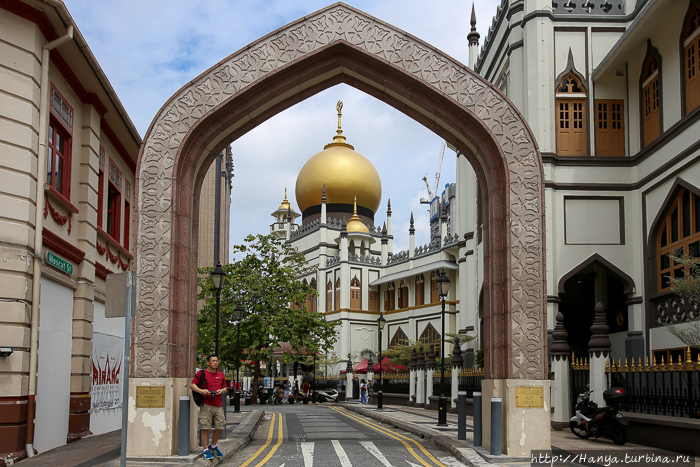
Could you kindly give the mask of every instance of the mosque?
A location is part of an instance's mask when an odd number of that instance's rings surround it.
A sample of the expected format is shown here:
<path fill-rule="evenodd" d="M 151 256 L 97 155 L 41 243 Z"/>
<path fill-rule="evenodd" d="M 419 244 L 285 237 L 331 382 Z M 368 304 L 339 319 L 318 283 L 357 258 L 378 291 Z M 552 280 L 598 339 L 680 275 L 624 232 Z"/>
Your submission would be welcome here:
<path fill-rule="evenodd" d="M 309 272 L 301 279 L 318 291 L 318 297 L 309 296 L 306 305 L 310 311 L 320 313 L 341 324 L 334 353 L 340 357 L 355 356 L 364 349 L 378 351 L 378 334 L 377 319 L 382 312 L 387 320 L 382 334 L 382 348 L 414 341 L 439 344 L 441 340 L 442 309 L 436 281 L 443 271 L 453 284 L 458 282 L 461 267 L 458 258 L 467 244 L 458 221 L 460 209 L 455 183 L 448 184 L 430 203 L 431 235 L 429 245 L 416 247 L 413 214 L 411 220 L 408 251 L 393 252 L 393 241 L 391 201 L 387 201 L 386 216 L 380 220 L 380 204 L 382 197 L 381 179 L 373 164 L 347 141 L 341 126 L 342 102 L 338 102 L 338 130 L 332 141 L 307 161 L 298 174 L 295 192 L 299 213 L 294 208 L 286 196 L 273 215 L 274 220 L 269 229 L 275 237 L 291 244 L 304 254 L 310 266 Z M 466 324 L 457 318 L 460 305 L 460 287 L 451 287 L 446 303 L 445 332 L 466 332 Z"/>

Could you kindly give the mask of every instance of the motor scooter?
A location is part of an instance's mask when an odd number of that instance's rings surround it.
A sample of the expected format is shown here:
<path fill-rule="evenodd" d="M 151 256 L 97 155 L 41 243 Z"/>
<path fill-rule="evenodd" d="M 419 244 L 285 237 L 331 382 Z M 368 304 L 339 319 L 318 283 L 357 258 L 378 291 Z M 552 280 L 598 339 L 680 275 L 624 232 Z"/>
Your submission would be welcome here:
<path fill-rule="evenodd" d="M 339 392 L 335 389 L 330 389 L 328 390 L 316 390 L 314 393 L 314 400 L 319 403 L 328 402 L 337 402 Z"/>
<path fill-rule="evenodd" d="M 577 437 L 585 439 L 592 437 L 596 439 L 601 436 L 609 437 L 615 444 L 624 445 L 627 439 L 626 427 L 631 423 L 619 411 L 620 406 L 625 400 L 627 395 L 624 387 L 612 388 L 604 391 L 603 396 L 606 406 L 601 408 L 594 402 L 590 400 L 591 389 L 588 385 L 586 391 L 578 395 L 575 414 L 570 420 L 570 429 Z"/>

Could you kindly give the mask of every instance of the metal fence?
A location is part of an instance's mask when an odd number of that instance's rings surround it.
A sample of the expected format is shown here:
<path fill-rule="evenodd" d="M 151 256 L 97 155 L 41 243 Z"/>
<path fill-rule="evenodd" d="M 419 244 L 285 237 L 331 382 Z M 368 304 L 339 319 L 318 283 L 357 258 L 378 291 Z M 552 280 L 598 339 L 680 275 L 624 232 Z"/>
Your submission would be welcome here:
<path fill-rule="evenodd" d="M 617 365 L 613 362 L 608 362 L 606 373 L 608 387 L 625 387 L 628 397 L 621 409 L 630 412 L 692 418 L 700 418 L 700 356 L 697 362 L 692 361 L 690 355 L 690 349 L 687 348 L 685 362 L 680 357 L 677 363 L 672 360 L 666 365 L 662 358 L 660 365 L 655 363 L 650 365 L 648 359 L 644 365 L 640 358 L 636 366 L 633 360 L 631 365 L 625 360 L 624 366 L 619 359 Z"/>
<path fill-rule="evenodd" d="M 569 380 L 570 384 L 570 413 L 574 413 L 577 396 L 585 391 L 590 381 L 590 367 L 588 358 L 576 358 L 572 352 L 570 368 L 570 376 Z"/>
<path fill-rule="evenodd" d="M 481 392 L 481 383 L 484 378 L 484 372 L 483 368 L 479 369 L 473 368 L 471 369 L 460 369 L 458 375 L 458 390 L 467 391 L 467 397 L 472 398 L 474 392 Z"/>

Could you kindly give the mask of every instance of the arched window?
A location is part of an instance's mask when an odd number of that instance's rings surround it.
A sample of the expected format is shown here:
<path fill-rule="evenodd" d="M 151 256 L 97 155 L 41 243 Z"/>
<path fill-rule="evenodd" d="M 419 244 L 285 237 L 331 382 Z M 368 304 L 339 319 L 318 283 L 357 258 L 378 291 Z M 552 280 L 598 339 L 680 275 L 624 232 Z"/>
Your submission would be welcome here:
<path fill-rule="evenodd" d="M 353 310 L 361 310 L 361 284 L 357 276 L 354 276 L 352 280 L 351 279 L 350 290 L 351 295 L 350 308 Z"/>
<path fill-rule="evenodd" d="M 692 0 L 685 17 L 681 37 L 683 49 L 684 75 L 684 109 L 686 114 L 696 108 L 700 103 L 700 5 Z"/>
<path fill-rule="evenodd" d="M 339 310 L 340 306 L 340 287 L 341 283 L 340 282 L 340 278 L 336 279 L 335 288 L 335 306 L 334 310 Z"/>
<path fill-rule="evenodd" d="M 424 305 L 424 281 L 422 273 L 415 278 L 415 306 Z"/>
<path fill-rule="evenodd" d="M 441 341 L 440 335 L 437 331 L 432 325 L 433 324 L 428 324 L 422 333 L 418 341 L 423 344 L 435 344 L 434 350 L 438 355 Z"/>
<path fill-rule="evenodd" d="M 401 328 L 400 326 L 392 338 L 390 343 L 389 346 L 391 347 L 398 346 L 407 345 L 409 344 L 409 340 L 407 336 Z"/>
<path fill-rule="evenodd" d="M 431 274 L 431 299 L 430 303 L 437 303 L 440 301 L 439 296 L 439 291 L 437 283 L 437 279 L 439 276 L 439 272 L 434 270 Z"/>
<path fill-rule="evenodd" d="M 313 294 L 309 294 L 311 295 L 307 298 L 307 301 L 310 300 L 310 304 L 307 309 L 313 313 L 317 313 L 317 303 L 318 303 L 316 298 Z M 317 291 L 317 286 L 315 278 L 313 278 L 310 283 L 311 288 L 316 291 Z"/>
<path fill-rule="evenodd" d="M 661 97 L 660 70 L 661 59 L 649 41 L 647 54 L 644 60 L 641 75 L 641 89 L 643 140 L 643 146 L 645 147 L 659 137 L 661 132 L 661 122 L 660 101 Z"/>
<path fill-rule="evenodd" d="M 330 279 L 327 284 L 326 305 L 326 312 L 332 311 L 333 309 L 333 305 L 332 286 L 332 282 Z"/>
<path fill-rule="evenodd" d="M 401 280 L 398 293 L 398 307 L 399 309 L 408 307 L 408 286 L 405 280 Z"/>
<path fill-rule="evenodd" d="M 669 212 L 662 221 L 657 238 L 657 281 L 659 292 L 670 290 L 669 277 L 680 278 L 684 277 L 690 272 L 681 264 L 676 264 L 668 255 L 681 256 L 700 257 L 700 195 L 692 193 L 688 189 L 682 188 L 672 203 Z"/>
<path fill-rule="evenodd" d="M 387 283 L 385 294 L 385 302 L 384 307 L 385 311 L 394 310 L 395 304 L 395 287 L 393 282 Z"/>
<path fill-rule="evenodd" d="M 573 56 L 570 49 L 566 70 L 556 80 L 556 118 L 557 130 L 556 139 L 558 155 L 581 156 L 587 155 L 587 136 L 586 97 L 585 78 L 576 71 L 573 64 Z"/>

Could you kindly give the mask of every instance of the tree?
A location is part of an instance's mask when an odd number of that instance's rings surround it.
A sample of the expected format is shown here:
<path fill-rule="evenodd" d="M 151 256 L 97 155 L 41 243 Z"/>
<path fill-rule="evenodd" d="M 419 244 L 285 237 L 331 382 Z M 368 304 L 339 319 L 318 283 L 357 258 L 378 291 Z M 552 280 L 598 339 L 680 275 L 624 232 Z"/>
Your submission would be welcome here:
<path fill-rule="evenodd" d="M 669 278 L 671 290 L 684 301 L 700 307 L 700 257 L 680 256 L 669 255 L 675 264 L 684 266 L 688 269 L 688 274 L 678 278 L 674 277 Z M 668 331 L 688 346 L 700 348 L 700 323 L 697 316 L 694 322 L 687 326 L 681 327 L 671 324 L 667 325 Z"/>
<path fill-rule="evenodd" d="M 254 387 L 257 387 L 260 363 L 270 361 L 274 351 L 281 343 L 287 343 L 289 349 L 285 358 L 291 358 L 295 355 L 320 353 L 332 348 L 336 338 L 335 323 L 327 321 L 323 315 L 309 312 L 305 305 L 308 295 L 318 295 L 313 288 L 298 278 L 309 270 L 305 258 L 291 245 L 281 242 L 270 235 L 250 235 L 245 238 L 245 244 L 233 246 L 234 262 L 222 267 L 226 274 L 221 296 L 220 314 L 221 320 L 219 341 L 220 359 L 226 362 L 226 367 L 235 371 L 237 328 L 233 311 L 238 303 L 245 309 L 240 328 L 240 347 L 243 360 L 247 360 L 254 371 Z M 206 305 L 198 317 L 197 352 L 204 356 L 213 349 L 216 309 L 210 274 L 212 268 L 201 268 L 199 277 L 200 299 L 206 299 Z"/>

